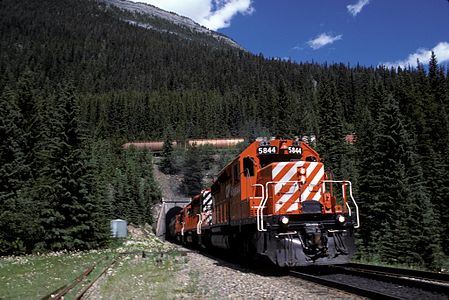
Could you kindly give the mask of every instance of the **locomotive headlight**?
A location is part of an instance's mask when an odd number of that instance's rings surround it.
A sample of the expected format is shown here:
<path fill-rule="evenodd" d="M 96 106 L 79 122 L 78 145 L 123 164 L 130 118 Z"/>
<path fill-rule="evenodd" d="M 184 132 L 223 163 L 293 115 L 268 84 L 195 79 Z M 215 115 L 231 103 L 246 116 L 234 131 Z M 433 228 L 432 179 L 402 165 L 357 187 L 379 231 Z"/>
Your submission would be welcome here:
<path fill-rule="evenodd" d="M 289 218 L 285 216 L 284 215 L 281 219 L 281 223 L 285 225 L 287 225 L 289 222 Z"/>
<path fill-rule="evenodd" d="M 337 219 L 339 223 L 344 223 L 345 221 L 345 217 L 342 215 L 338 215 Z"/>

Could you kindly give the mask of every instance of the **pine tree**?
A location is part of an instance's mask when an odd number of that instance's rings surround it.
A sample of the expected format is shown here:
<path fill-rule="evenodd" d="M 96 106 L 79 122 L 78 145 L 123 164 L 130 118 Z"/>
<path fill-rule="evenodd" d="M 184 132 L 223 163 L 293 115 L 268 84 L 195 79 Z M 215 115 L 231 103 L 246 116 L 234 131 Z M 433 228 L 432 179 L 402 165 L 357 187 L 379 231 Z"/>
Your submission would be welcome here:
<path fill-rule="evenodd" d="M 391 249 L 394 249 L 396 240 L 391 239 L 392 223 L 402 218 L 397 209 L 406 205 L 406 196 L 407 186 L 405 185 L 404 142 L 404 127 L 402 123 L 397 102 L 391 95 L 388 94 L 380 111 L 376 133 L 373 142 L 374 152 L 372 164 L 367 171 L 371 170 L 368 175 L 371 194 L 369 204 L 365 209 L 369 219 L 370 227 L 378 231 L 372 235 L 373 240 L 369 241 L 381 245 L 378 249 L 380 255 L 386 255 L 388 259 L 399 253 L 391 253 Z"/>
<path fill-rule="evenodd" d="M 195 144 L 187 149 L 186 154 L 186 158 L 184 163 L 183 172 L 183 180 L 180 189 L 185 195 L 192 196 L 196 195 L 200 193 L 202 189 L 202 176 L 201 159 L 199 155 L 198 156 L 199 152 Z"/>
<path fill-rule="evenodd" d="M 121 153 L 120 159 L 115 168 L 115 172 L 111 179 L 111 183 L 108 190 L 111 207 L 111 218 L 117 218 L 124 219 L 131 223 L 138 224 L 152 223 L 152 209 L 154 204 L 161 199 L 161 195 L 160 191 L 155 181 L 153 174 L 153 164 L 151 152 L 146 151 L 142 151 L 132 148 L 125 150 Z"/>
<path fill-rule="evenodd" d="M 318 92 L 320 108 L 319 134 L 317 138 L 318 142 L 317 145 L 320 156 L 325 164 L 330 168 L 337 178 L 341 178 L 341 166 L 343 151 L 343 141 L 344 137 L 343 133 L 342 114 L 342 109 L 340 101 L 337 96 L 334 83 L 324 79 L 320 84 Z"/>
<path fill-rule="evenodd" d="M 375 178 L 374 170 L 372 166 L 375 162 L 374 156 L 375 154 L 374 143 L 374 138 L 377 132 L 376 128 L 377 124 L 369 106 L 373 93 L 372 91 L 367 93 L 365 97 L 358 102 L 356 108 L 356 114 L 358 118 L 355 125 L 356 137 L 356 156 L 357 174 L 356 181 L 354 185 L 354 192 L 357 196 L 357 200 L 361 208 L 360 212 L 361 222 L 363 225 L 358 232 L 363 240 L 363 244 L 366 250 L 361 254 L 366 255 L 370 254 L 370 249 L 375 247 L 370 246 L 379 234 L 380 228 L 374 225 L 374 221 L 376 217 L 372 214 L 371 209 L 374 201 L 373 196 L 378 190 L 373 189 L 372 183 Z M 376 114 L 379 112 L 376 109 Z"/>
<path fill-rule="evenodd" d="M 142 153 L 142 168 L 141 175 L 142 173 L 142 178 L 139 191 L 139 196 L 144 204 L 143 217 L 143 222 L 151 224 L 154 222 L 153 217 L 153 208 L 155 204 L 161 201 L 161 191 L 154 177 L 153 170 L 153 157 L 151 152 L 147 151 Z"/>
<path fill-rule="evenodd" d="M 3 203 L 2 199 L 6 199 L 13 195 L 24 185 L 28 175 L 29 169 L 25 162 L 25 156 L 24 149 L 26 144 L 23 129 L 19 127 L 23 123 L 23 119 L 16 102 L 16 95 L 7 87 L 4 92 L 0 95 L 0 137 L 2 135 L 0 147 L 0 185 L 2 188 L 0 192 L 0 203 Z"/>
<path fill-rule="evenodd" d="M 162 155 L 162 160 L 160 165 L 160 169 L 163 173 L 168 174 L 175 174 L 177 170 L 176 170 L 174 158 L 173 147 L 173 142 L 168 134 L 166 134 L 166 137 L 163 144 Z"/>
<path fill-rule="evenodd" d="M 1 188 L 0 193 L 0 255 L 15 254 L 22 254 L 30 251 L 33 245 L 33 238 L 27 234 L 27 226 L 33 226 L 33 219 L 28 213 L 32 203 L 24 192 L 26 183 L 28 179 L 29 169 L 26 163 L 24 150 L 26 145 L 23 129 L 19 127 L 23 123 L 22 116 L 16 102 L 16 95 L 7 87 L 0 96 L 0 135 L 2 136 L 0 146 L 0 184 Z"/>
<path fill-rule="evenodd" d="M 368 213 L 371 217 L 370 224 L 371 228 L 376 228 L 379 232 L 371 235 L 377 239 L 372 241 L 379 245 L 378 252 L 382 260 L 389 262 L 434 266 L 441 256 L 441 249 L 439 245 L 439 228 L 428 193 L 423 183 L 424 176 L 417 161 L 415 142 L 403 123 L 403 118 L 400 112 L 398 102 L 390 95 L 388 95 L 380 111 L 377 130 L 378 134 L 374 139 L 374 147 L 375 151 L 371 175 L 371 183 L 372 201 L 368 207 Z"/>
<path fill-rule="evenodd" d="M 42 207 L 42 203 L 35 189 L 35 178 L 38 178 L 39 170 L 42 166 L 42 159 L 39 155 L 42 145 L 40 129 L 41 121 L 41 110 L 38 104 L 42 102 L 42 98 L 36 89 L 35 75 L 27 70 L 19 79 L 14 92 L 6 92 L 4 100 L 9 103 L 5 105 L 3 113 L 9 113 L 5 120 L 6 138 L 5 142 L 10 144 L 7 149 L 1 149 L 12 160 L 4 165 L 5 171 L 14 166 L 13 173 L 8 174 L 5 190 L 9 195 L 3 204 L 5 205 L 2 210 L 2 225 L 3 231 L 8 237 L 10 248 L 6 247 L 5 251 L 13 251 L 14 254 L 29 253 L 34 249 L 35 245 L 42 237 L 43 231 L 40 225 L 39 215 Z"/>
<path fill-rule="evenodd" d="M 449 118 L 446 109 L 445 100 L 445 95 L 444 76 L 440 70 L 435 54 L 433 51 L 429 62 L 428 81 L 428 101 L 426 104 L 426 118 L 427 124 L 425 132 L 431 140 L 431 144 L 433 149 L 441 153 L 449 154 Z"/>
<path fill-rule="evenodd" d="M 79 109 L 73 88 L 66 86 L 61 88 L 56 102 L 57 108 L 57 113 L 54 125 L 57 130 L 53 142 L 49 148 L 48 155 L 50 164 L 45 173 L 48 186 L 47 191 L 48 206 L 44 213 L 46 217 L 44 225 L 46 232 L 45 242 L 48 248 L 55 250 L 68 249 L 66 250 L 87 249 L 97 247 L 105 242 L 108 236 L 106 221 L 100 212 L 100 208 L 92 194 L 91 178 L 92 174 L 87 162 L 87 157 L 83 148 L 83 141 L 84 137 L 80 129 L 78 117 Z"/>

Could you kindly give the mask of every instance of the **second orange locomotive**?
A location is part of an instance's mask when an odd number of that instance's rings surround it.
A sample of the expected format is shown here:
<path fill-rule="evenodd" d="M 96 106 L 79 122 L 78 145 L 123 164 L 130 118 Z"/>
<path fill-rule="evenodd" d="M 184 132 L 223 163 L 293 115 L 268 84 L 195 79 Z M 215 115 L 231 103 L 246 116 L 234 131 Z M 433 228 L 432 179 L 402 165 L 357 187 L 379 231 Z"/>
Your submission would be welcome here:
<path fill-rule="evenodd" d="M 348 262 L 355 251 L 354 240 L 354 229 L 359 227 L 358 207 L 352 195 L 351 182 L 344 180 L 340 181 L 334 180 L 327 174 L 317 152 L 307 144 L 298 140 L 276 139 L 269 140 L 264 139 L 252 143 L 219 173 L 211 188 L 194 197 L 190 203 L 171 222 L 171 231 L 179 241 L 210 247 L 216 247 L 236 250 L 245 255 L 263 255 L 279 266 L 300 266 L 318 264 L 340 264 Z"/>

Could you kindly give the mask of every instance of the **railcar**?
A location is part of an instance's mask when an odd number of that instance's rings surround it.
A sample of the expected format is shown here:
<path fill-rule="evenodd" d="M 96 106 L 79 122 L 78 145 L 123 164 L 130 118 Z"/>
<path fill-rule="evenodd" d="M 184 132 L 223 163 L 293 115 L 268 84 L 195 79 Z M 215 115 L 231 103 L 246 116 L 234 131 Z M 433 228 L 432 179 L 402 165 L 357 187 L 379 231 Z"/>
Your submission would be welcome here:
<path fill-rule="evenodd" d="M 346 180 L 334 180 L 325 168 L 317 152 L 309 145 L 300 140 L 278 139 L 262 139 L 252 143 L 220 172 L 210 188 L 193 197 L 192 202 L 177 215 L 173 225 L 178 240 L 187 243 L 196 244 L 205 247 L 214 247 L 235 250 L 246 256 L 264 255 L 275 264 L 281 267 L 334 264 L 347 263 L 355 252 L 354 230 L 360 227 L 358 206 L 353 197 L 351 182 Z"/>

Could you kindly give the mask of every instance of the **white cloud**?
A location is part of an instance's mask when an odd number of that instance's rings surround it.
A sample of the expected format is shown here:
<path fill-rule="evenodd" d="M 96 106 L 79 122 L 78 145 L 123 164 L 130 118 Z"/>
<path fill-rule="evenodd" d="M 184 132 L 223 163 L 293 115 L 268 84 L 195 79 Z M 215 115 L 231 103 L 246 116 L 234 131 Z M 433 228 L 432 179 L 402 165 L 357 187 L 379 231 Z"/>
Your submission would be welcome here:
<path fill-rule="evenodd" d="M 417 66 L 418 59 L 422 63 L 428 63 L 430 59 L 432 50 L 434 52 L 439 63 L 449 62 L 449 42 L 439 42 L 434 48 L 430 49 L 426 49 L 422 48 L 418 49 L 415 53 L 410 54 L 406 59 L 394 62 L 390 62 L 382 63 L 380 64 L 389 68 L 394 67 L 396 68 L 399 67 L 405 68 L 409 66 Z"/>
<path fill-rule="evenodd" d="M 365 5 L 369 4 L 370 0 L 359 0 L 357 3 L 349 5 L 347 5 L 347 8 L 348 12 L 354 16 L 355 16 L 361 12 L 364 6 L 367 6 Z"/>
<path fill-rule="evenodd" d="M 188 17 L 192 19 L 196 22 L 212 30 L 216 30 L 222 28 L 229 27 L 232 18 L 238 13 L 245 14 L 252 14 L 254 10 L 252 6 L 252 0 L 132 0 L 130 1 L 147 3 L 168 11 L 174 12 L 180 15 Z"/>
<path fill-rule="evenodd" d="M 308 41 L 307 44 L 312 48 L 315 50 L 325 46 L 329 44 L 331 44 L 338 40 L 340 40 L 342 39 L 342 35 L 332 36 L 325 33 L 323 33 L 313 39 Z"/>

